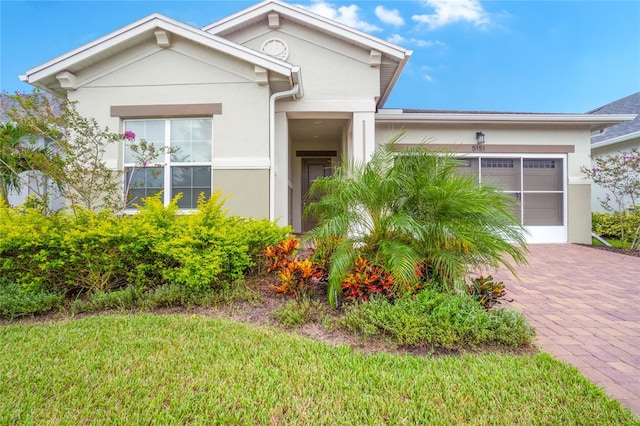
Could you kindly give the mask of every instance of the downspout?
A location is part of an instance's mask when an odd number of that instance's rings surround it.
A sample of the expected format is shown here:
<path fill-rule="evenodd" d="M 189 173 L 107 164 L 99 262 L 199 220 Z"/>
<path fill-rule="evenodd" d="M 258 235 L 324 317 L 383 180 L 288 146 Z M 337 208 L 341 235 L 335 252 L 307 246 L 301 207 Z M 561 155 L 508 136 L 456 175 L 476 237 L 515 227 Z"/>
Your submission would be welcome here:
<path fill-rule="evenodd" d="M 269 220 L 274 222 L 275 218 L 275 102 L 279 99 L 298 94 L 300 88 L 298 83 L 295 83 L 292 89 L 285 91 L 273 93 L 270 97 L 269 128 L 270 167 L 269 182 Z"/>
<path fill-rule="evenodd" d="M 612 247 L 612 245 L 607 241 L 603 238 L 596 234 L 592 232 L 592 238 L 595 239 L 603 245 L 603 246 L 608 247 Z"/>

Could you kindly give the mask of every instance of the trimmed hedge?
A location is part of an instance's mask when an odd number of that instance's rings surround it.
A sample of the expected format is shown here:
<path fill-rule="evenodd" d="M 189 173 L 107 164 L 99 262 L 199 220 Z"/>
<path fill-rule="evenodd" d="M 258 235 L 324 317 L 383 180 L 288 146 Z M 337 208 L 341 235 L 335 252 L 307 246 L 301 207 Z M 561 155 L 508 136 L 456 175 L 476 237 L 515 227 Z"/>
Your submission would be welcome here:
<path fill-rule="evenodd" d="M 165 284 L 177 284 L 196 290 L 215 288 L 242 278 L 247 271 L 255 265 L 257 257 L 266 246 L 276 244 L 290 233 L 289 227 L 280 227 L 269 221 L 226 216 L 219 191 L 207 201 L 200 199 L 197 211 L 188 215 L 180 215 L 176 199 L 166 208 L 158 197 L 147 198 L 139 209 L 139 214 L 121 217 L 84 210 L 76 210 L 76 214 L 60 213 L 45 217 L 38 210 L 0 208 L 0 275 L 28 290 L 71 294 L 89 291 L 109 291 L 132 286 L 143 290 L 152 289 Z"/>
<path fill-rule="evenodd" d="M 595 234 L 605 238 L 609 238 L 620 239 L 623 230 L 628 239 L 633 238 L 633 236 L 640 225 L 640 208 L 634 212 L 616 213 L 604 213 L 592 212 L 592 229 Z M 622 213 L 626 216 L 621 217 Z"/>

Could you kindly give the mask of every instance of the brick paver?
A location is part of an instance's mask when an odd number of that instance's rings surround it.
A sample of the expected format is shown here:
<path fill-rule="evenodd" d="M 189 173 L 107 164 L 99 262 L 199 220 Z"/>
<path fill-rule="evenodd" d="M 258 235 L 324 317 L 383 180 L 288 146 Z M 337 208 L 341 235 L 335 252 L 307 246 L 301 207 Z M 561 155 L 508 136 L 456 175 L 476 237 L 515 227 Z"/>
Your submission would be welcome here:
<path fill-rule="evenodd" d="M 610 396 L 620 401 L 623 406 L 629 408 L 636 416 L 640 415 L 640 258 L 613 253 L 574 244 L 529 245 L 528 265 L 516 268 L 521 281 L 517 281 L 507 270 L 499 270 L 493 277 L 504 282 L 507 289 L 508 306 L 523 311 L 537 331 L 537 344 L 545 351 L 564 361 L 571 363 L 593 382 L 603 387 Z"/>

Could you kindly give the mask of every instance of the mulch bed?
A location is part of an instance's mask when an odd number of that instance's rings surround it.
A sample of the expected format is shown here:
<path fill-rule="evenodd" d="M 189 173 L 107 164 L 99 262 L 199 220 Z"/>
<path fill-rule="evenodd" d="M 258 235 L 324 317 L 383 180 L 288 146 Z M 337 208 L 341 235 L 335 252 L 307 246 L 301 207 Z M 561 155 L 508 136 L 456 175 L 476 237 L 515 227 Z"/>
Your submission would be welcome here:
<path fill-rule="evenodd" d="M 624 249 L 615 247 L 611 247 L 591 245 L 585 244 L 577 244 L 579 245 L 596 249 L 604 251 L 612 252 L 629 256 L 638 257 L 640 257 L 640 251 L 633 251 L 628 249 Z"/>

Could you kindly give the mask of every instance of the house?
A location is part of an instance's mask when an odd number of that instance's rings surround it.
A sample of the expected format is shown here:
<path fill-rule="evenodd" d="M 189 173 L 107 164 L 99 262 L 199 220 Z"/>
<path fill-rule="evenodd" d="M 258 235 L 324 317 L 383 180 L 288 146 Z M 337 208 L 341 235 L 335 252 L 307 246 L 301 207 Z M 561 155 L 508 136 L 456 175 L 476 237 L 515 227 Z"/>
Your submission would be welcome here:
<path fill-rule="evenodd" d="M 407 132 L 401 143 L 414 144 L 433 138 L 434 146 L 447 147 L 466 159 L 466 173 L 477 175 L 480 181 L 493 181 L 522 203 L 517 215 L 531 232 L 531 242 L 591 242 L 590 189 L 579 168 L 589 162 L 591 133 L 632 118 L 626 115 L 504 113 L 384 109 L 384 104 L 413 52 L 279 0 L 267 0 L 199 29 L 156 13 L 27 71 L 20 79 L 45 90 L 78 102 L 80 112 L 111 128 L 134 132 L 136 137 L 181 149 L 177 155 L 167 155 L 160 166 L 140 171 L 135 177 L 135 196 L 149 195 L 164 189 L 165 202 L 182 191 L 181 208 L 192 208 L 199 193 L 218 188 L 231 196 L 226 205 L 232 214 L 275 219 L 301 233 L 314 226 L 314 221 L 302 219 L 306 193 L 313 180 L 331 172 L 331 164 L 345 158 L 366 162 L 375 149 L 403 129 Z M 123 143 L 107 151 L 109 166 L 122 170 L 132 165 L 131 155 Z"/>
<path fill-rule="evenodd" d="M 623 152 L 627 152 L 634 148 L 640 149 L 640 91 L 588 112 L 587 114 L 601 115 L 602 114 L 637 114 L 633 120 L 624 122 L 602 129 L 593 132 L 591 138 L 591 151 L 592 157 L 605 157 L 609 155 L 617 155 Z M 606 212 L 599 201 L 607 198 L 607 191 L 595 183 L 592 187 L 592 196 L 591 207 L 594 212 Z"/>
<path fill-rule="evenodd" d="M 18 175 L 19 184 L 17 188 L 12 187 L 2 188 L 7 190 L 6 194 L 9 205 L 14 206 L 22 204 L 31 197 L 39 200 L 46 199 L 48 208 L 54 211 L 63 209 L 65 205 L 65 199 L 62 197 L 58 188 L 46 175 L 38 171 L 31 170 L 29 171 L 21 171 Z M 28 147 L 36 149 L 51 148 L 51 141 L 46 139 L 42 136 L 38 136 L 34 138 L 25 137 L 19 140 L 19 144 L 23 147 Z M 0 93 L 0 105 L 4 106 L 0 110 L 0 124 L 10 123 L 11 119 L 5 114 L 4 108 L 9 108 L 14 106 L 11 100 L 6 94 Z M 0 168 L 6 167 L 6 163 L 3 164 L 3 158 L 0 154 Z M 4 148 L 2 141 L 0 141 L 0 151 Z M 46 93 L 41 96 L 50 96 Z M 0 138 L 6 135 L 0 134 Z"/>

